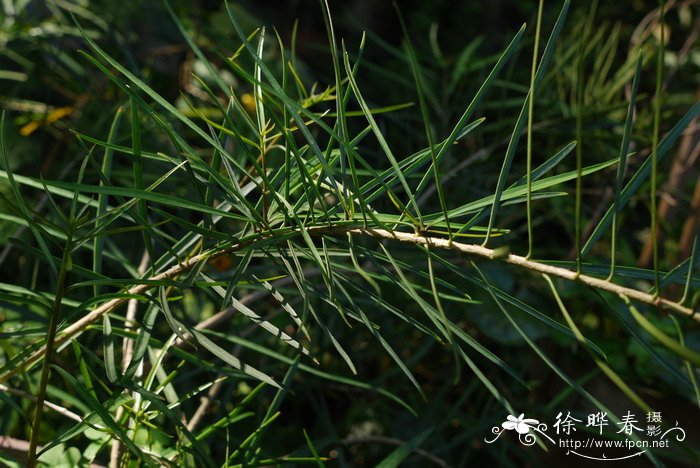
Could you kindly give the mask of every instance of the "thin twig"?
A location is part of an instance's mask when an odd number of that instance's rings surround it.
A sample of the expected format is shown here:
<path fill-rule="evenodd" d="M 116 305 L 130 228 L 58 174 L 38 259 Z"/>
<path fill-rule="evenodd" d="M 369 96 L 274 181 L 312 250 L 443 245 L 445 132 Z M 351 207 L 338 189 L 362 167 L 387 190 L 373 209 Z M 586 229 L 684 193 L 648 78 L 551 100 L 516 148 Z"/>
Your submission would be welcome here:
<path fill-rule="evenodd" d="M 700 314 L 695 314 L 693 310 L 678 303 L 631 288 L 621 286 L 606 280 L 582 274 L 578 275 L 575 271 L 530 260 L 513 254 L 502 256 L 499 249 L 491 249 L 480 245 L 451 242 L 442 238 L 421 236 L 409 233 L 351 226 L 322 226 L 305 229 L 308 233 L 315 236 L 326 235 L 345 235 L 346 233 L 383 239 L 391 239 L 406 243 L 455 250 L 466 254 L 493 260 L 498 260 L 528 270 L 577 282 L 618 295 L 624 295 L 637 301 L 665 309 L 700 322 Z M 140 284 L 128 290 L 127 294 L 131 296 L 142 295 L 151 288 L 153 283 L 174 278 L 191 269 L 201 262 L 209 260 L 235 252 L 259 243 L 267 243 L 278 235 L 274 232 L 263 232 L 253 239 L 249 239 L 214 252 L 204 252 L 176 265 L 161 273 L 150 278 L 147 284 Z M 114 310 L 128 301 L 124 298 L 117 298 L 109 301 L 94 309 L 66 328 L 56 337 L 54 346 L 59 347 L 68 342 L 98 320 L 105 314 Z M 5 381 L 43 357 L 46 349 L 42 346 L 17 366 L 0 377 L 0 382 Z M 291 233 L 301 235 L 301 230 L 297 229 Z"/>
<path fill-rule="evenodd" d="M 219 375 L 207 393 L 207 395 L 200 398 L 200 404 L 190 420 L 187 424 L 187 429 L 191 432 L 193 432 L 207 411 L 212 402 L 222 387 L 225 377 Z"/>
<path fill-rule="evenodd" d="M 206 396 L 200 397 L 200 404 L 190 420 L 186 424 L 189 431 L 193 432 L 203 417 L 221 388 L 226 377 L 219 375 L 209 390 Z M 229 319 L 234 316 L 237 311 L 234 307 L 228 307 L 207 319 L 197 324 L 194 328 L 200 330 L 216 328 L 220 324 L 228 322 Z M 265 290 L 249 293 L 238 300 L 242 304 L 248 306 L 265 297 L 269 297 L 269 292 Z M 276 280 L 271 283 L 275 289 L 286 286 L 293 283 L 293 278 L 287 277 Z M 312 268 L 304 271 L 306 277 L 314 276 L 320 274 L 319 268 Z M 179 347 L 184 345 L 186 341 L 178 337 L 172 347 Z M 237 356 L 240 345 L 238 345 L 232 355 Z M 247 333 L 244 331 L 240 336 L 244 338 Z M 185 334 L 185 339 L 189 338 L 190 334 Z M 251 329 L 255 330 L 259 327 L 256 325 Z M 266 317 L 265 320 L 270 320 L 270 317 Z"/>
<path fill-rule="evenodd" d="M 197 324 L 194 328 L 197 330 L 207 330 L 216 328 L 220 325 L 229 321 L 236 313 L 237 309 L 233 307 L 228 307 Z M 240 304 L 248 306 L 265 297 L 271 296 L 268 290 L 260 290 L 248 294 L 239 299 Z M 290 285 L 294 282 L 293 278 L 287 277 L 273 281 L 271 284 L 276 289 Z M 304 277 L 311 277 L 320 275 L 320 270 L 316 267 L 303 270 Z M 192 336 L 187 332 L 183 334 L 185 340 L 179 337 L 173 342 L 173 347 L 180 347 L 184 345 L 186 340 Z"/>
<path fill-rule="evenodd" d="M 136 314 L 138 307 L 138 300 L 134 299 L 130 299 L 127 308 L 127 313 L 125 319 L 124 327 L 126 331 L 132 330 L 136 323 Z M 133 354 L 134 340 L 126 336 L 123 341 L 122 350 L 123 348 L 122 363 L 122 371 L 125 372 L 130 364 Z M 145 274 L 149 261 L 149 255 L 147 250 L 145 250 L 137 271 L 139 275 Z"/>
<path fill-rule="evenodd" d="M 134 342 L 131 338 L 125 337 L 122 344 L 122 371 L 125 372 L 130 364 L 133 354 Z M 120 440 L 115 437 L 112 441 L 109 468 L 118 468 L 123 451 L 123 446 Z M 132 299 L 128 301 L 127 312 L 124 325 L 125 330 L 128 331 L 134 327 L 136 320 L 136 314 L 138 307 L 138 300 Z M 144 250 L 140 263 L 137 270 L 139 275 L 145 274 L 150 259 L 149 258 L 148 250 Z M 119 421 L 124 413 L 124 406 L 119 406 L 116 411 L 115 420 Z M 142 373 L 142 364 L 137 371 L 137 377 Z M 129 418 L 129 425 L 133 427 L 133 420 Z M 139 395 L 135 392 L 134 397 L 138 399 Z"/>
<path fill-rule="evenodd" d="M 82 422 L 83 418 L 79 415 L 73 412 L 62 406 L 52 403 L 48 401 L 44 401 L 44 406 L 53 410 L 60 414 L 65 416 L 73 420 L 78 422 Z M 37 397 L 36 396 L 18 389 L 13 388 L 0 384 L 0 391 L 2 391 L 19 396 L 19 397 L 28 399 L 32 401 L 36 401 Z"/>
<path fill-rule="evenodd" d="M 455 250 L 468 254 L 490 259 L 499 259 L 504 262 L 530 270 L 582 283 L 595 288 L 617 294 L 622 294 L 641 302 L 671 310 L 681 315 L 692 318 L 700 322 L 700 315 L 694 314 L 693 310 L 670 300 L 662 298 L 656 298 L 652 295 L 632 288 L 624 287 L 606 280 L 586 275 L 579 275 L 574 271 L 534 261 L 528 260 L 523 257 L 511 254 L 501 258 L 496 249 L 491 249 L 478 245 L 452 242 L 451 244 L 445 239 L 420 236 L 401 232 L 394 232 L 378 229 L 365 229 L 357 228 L 348 230 L 350 233 L 382 238 L 392 238 L 402 242 Z"/>
<path fill-rule="evenodd" d="M 700 152 L 700 135 L 690 134 L 685 134 L 681 141 L 665 183 L 661 190 L 662 194 L 668 195 L 661 199 L 657 211 L 657 217 L 662 225 L 669 220 L 675 219 L 683 197 L 682 190 L 689 179 L 693 176 L 697 177 L 693 170 L 693 163 Z M 652 262 L 653 250 L 651 235 L 646 241 L 636 265 L 645 268 Z M 663 247 L 665 236 L 664 230 L 657 226 L 657 235 L 659 246 Z M 700 124 L 700 118 L 696 117 L 691 124 Z M 692 209 L 688 216 L 693 217 Z M 700 96 L 700 87 L 696 94 Z"/>

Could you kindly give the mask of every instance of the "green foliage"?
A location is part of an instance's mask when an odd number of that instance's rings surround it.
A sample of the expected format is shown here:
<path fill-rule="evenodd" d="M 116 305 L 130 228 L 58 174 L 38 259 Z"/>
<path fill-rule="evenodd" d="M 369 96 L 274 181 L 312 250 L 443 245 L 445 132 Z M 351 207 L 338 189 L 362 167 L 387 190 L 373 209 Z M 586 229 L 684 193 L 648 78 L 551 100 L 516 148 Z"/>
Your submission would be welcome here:
<path fill-rule="evenodd" d="M 656 208 L 658 186 L 688 129 L 697 124 L 700 103 L 677 106 L 672 98 L 687 92 L 664 81 L 664 65 L 670 59 L 662 30 L 657 40 L 651 33 L 621 54 L 632 23 L 596 22 L 597 8 L 584 9 L 565 0 L 554 6 L 532 1 L 536 27 L 504 27 L 500 35 L 471 37 L 465 45 L 425 30 L 425 15 L 410 21 L 404 5 L 397 7 L 401 47 L 369 31 L 358 36 L 340 34 L 335 3 L 320 0 L 318 23 L 325 67 L 317 70 L 297 48 L 302 45 L 296 22 L 287 37 L 283 30 L 257 26 L 257 19 L 240 5 L 228 5 L 200 17 L 179 3 L 145 7 L 141 1 L 123 10 L 104 3 L 51 0 L 40 8 L 21 0 L 2 1 L 0 79 L 13 84 L 0 92 L 0 436 L 27 444 L 19 455 L 0 450 L 0 461 L 18 465 L 79 466 L 448 465 L 478 462 L 531 463 L 543 455 L 538 447 L 526 453 L 505 440 L 501 449 L 481 442 L 507 413 L 550 418 L 565 408 L 607 411 L 613 424 L 620 422 L 620 408 L 687 411 L 698 406 L 697 233 L 686 256 L 677 255 L 681 233 L 697 225 L 662 220 Z M 135 18 L 139 4 L 164 27 L 160 37 L 141 31 L 143 42 L 112 24 L 146 27 Z M 700 460 L 696 447 L 680 443 L 672 450 L 645 453 L 653 463 Z M 651 267 L 633 265 L 645 231 L 653 248 Z M 667 13 L 666 22 L 683 32 L 685 20 Z M 178 36 L 175 53 L 155 40 Z M 42 85 L 59 93 L 40 103 Z M 691 196 L 682 191 L 682 210 L 691 210 Z"/>

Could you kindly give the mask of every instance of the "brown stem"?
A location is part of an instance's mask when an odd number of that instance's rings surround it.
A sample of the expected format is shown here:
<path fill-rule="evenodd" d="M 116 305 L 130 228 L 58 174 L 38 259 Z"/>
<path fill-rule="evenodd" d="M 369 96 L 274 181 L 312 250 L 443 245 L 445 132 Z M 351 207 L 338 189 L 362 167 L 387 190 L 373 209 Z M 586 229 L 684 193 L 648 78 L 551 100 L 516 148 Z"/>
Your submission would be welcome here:
<path fill-rule="evenodd" d="M 657 218 L 661 224 L 676 217 L 680 203 L 681 195 L 687 180 L 693 175 L 692 164 L 700 151 L 700 135 L 692 133 L 685 133 L 677 151 L 666 183 L 661 191 L 662 195 L 657 212 Z M 638 267 L 645 267 L 649 265 L 652 259 L 653 247 L 650 236 L 646 241 L 637 263 Z M 663 246 L 664 233 L 660 226 L 657 230 L 659 246 Z M 696 118 L 691 126 L 700 123 L 700 119 Z"/>
<path fill-rule="evenodd" d="M 665 309 L 700 322 L 700 314 L 695 315 L 692 309 L 662 297 L 657 297 L 635 289 L 622 286 L 606 280 L 582 274 L 578 274 L 574 271 L 530 260 L 511 254 L 504 257 L 497 249 L 491 249 L 479 245 L 456 242 L 441 238 L 420 236 L 410 233 L 346 226 L 323 226 L 306 229 L 308 233 L 315 236 L 326 235 L 338 236 L 348 234 L 393 240 L 413 244 L 453 250 L 466 254 L 493 260 L 498 260 L 522 268 L 577 282 L 618 295 L 624 295 L 637 301 Z M 191 269 L 201 262 L 229 254 L 260 243 L 266 243 L 275 238 L 278 234 L 274 232 L 264 232 L 254 237 L 215 252 L 205 252 L 176 265 L 161 273 L 150 278 L 149 283 L 173 278 Z M 120 298 L 109 301 L 94 309 L 66 328 L 56 337 L 54 345 L 59 346 L 71 340 L 104 315 L 126 303 L 129 299 Z M 5 381 L 23 369 L 45 356 L 47 347 L 41 347 L 13 369 L 0 376 L 0 382 Z M 151 288 L 151 284 L 140 284 L 128 290 L 127 294 L 133 296 L 141 295 Z M 301 231 L 297 229 L 292 233 L 301 235 Z"/>

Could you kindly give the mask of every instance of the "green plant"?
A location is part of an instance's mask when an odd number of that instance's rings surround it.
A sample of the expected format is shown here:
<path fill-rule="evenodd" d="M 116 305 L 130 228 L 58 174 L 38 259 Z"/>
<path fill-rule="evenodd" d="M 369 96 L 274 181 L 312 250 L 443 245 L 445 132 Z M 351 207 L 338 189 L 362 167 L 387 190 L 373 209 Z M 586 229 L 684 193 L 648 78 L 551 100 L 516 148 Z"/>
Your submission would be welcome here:
<path fill-rule="evenodd" d="M 233 7 L 226 7 L 241 47 L 213 60 L 204 52 L 169 5 L 165 4 L 204 71 L 175 104 L 154 90 L 147 80 L 114 58 L 75 22 L 89 50 L 79 54 L 111 81 L 124 101 L 113 111 L 107 137 L 75 131 L 81 155 L 74 181 L 51 180 L 12 173 L 6 137 L 2 137 L 2 174 L 11 192 L 2 196 L 4 220 L 27 228 L 12 241 L 23 254 L 27 272 L 16 283 L 0 285 L 4 317 L 0 378 L 4 410 L 22 419 L 29 442 L 28 463 L 86 463 L 109 457 L 112 465 L 263 465 L 287 463 L 325 463 L 331 446 L 359 443 L 377 434 L 362 432 L 363 415 L 357 415 L 350 437 L 317 435 L 331 426 L 327 399 L 314 399 L 311 379 L 384 398 L 405 414 L 417 414 L 416 405 L 452 392 L 447 382 L 468 381 L 463 396 L 469 398 L 481 384 L 490 398 L 482 411 L 499 404 L 509 414 L 521 414 L 505 380 L 527 389 L 533 380 L 485 345 L 484 331 L 468 322 L 496 321 L 566 384 L 561 399 L 572 389 L 594 408 L 613 414 L 606 403 L 585 388 L 585 378 L 570 375 L 531 335 L 550 333 L 567 346 L 580 346 L 619 391 L 645 411 L 652 407 L 619 373 L 621 367 L 574 322 L 585 314 L 567 310 L 569 299 L 584 296 L 610 311 L 650 359 L 669 365 L 667 373 L 697 395 L 695 372 L 700 354 L 685 343 L 683 330 L 699 320 L 689 299 L 698 283 L 696 252 L 664 273 L 656 255 L 652 270 L 615 265 L 616 250 L 592 264 L 583 260 L 608 231 L 616 239 L 624 206 L 650 182 L 654 201 L 657 166 L 700 112 L 700 103 L 693 105 L 659 141 L 662 73 L 658 75 L 651 156 L 624 182 L 643 58 L 635 54 L 623 66 L 633 90 L 622 119 L 614 123 L 621 136 L 616 157 L 586 165 L 580 142 L 560 145 L 538 166 L 531 168 L 536 98 L 557 52 L 570 4 L 566 0 L 539 55 L 540 2 L 529 87 L 519 98 L 498 177 L 485 178 L 484 196 L 454 199 L 444 167 L 462 143 L 478 132 L 485 119 L 476 114 L 525 43 L 524 25 L 492 62 L 477 90 L 445 136 L 437 134 L 431 120 L 430 82 L 404 23 L 406 65 L 410 67 L 419 114 L 426 147 L 400 157 L 379 117 L 407 106 L 375 107 L 361 88 L 365 40 L 354 46 L 336 38 L 328 2 L 322 1 L 333 72 L 331 83 L 320 92 L 303 81 L 293 51 L 265 28 L 245 32 Z M 539 248 L 533 209 L 563 203 L 574 180 L 576 262 L 536 260 Z M 584 245 L 581 224 L 582 180 L 616 170 L 615 196 Z M 451 423 L 448 410 L 432 426 L 421 427 L 389 454 L 373 454 L 387 466 L 396 466 Z M 448 367 L 426 390 L 417 371 L 428 352 Z M 532 307 L 501 281 L 505 278 L 543 292 Z M 523 131 L 528 137 L 526 172 L 515 177 L 511 170 Z M 576 82 L 576 135 L 582 140 L 584 95 L 581 80 Z M 79 421 L 53 428 L 41 423 L 46 408 Z M 26 201 L 28 190 L 40 192 L 48 201 L 41 211 Z M 584 73 L 584 39 L 576 43 L 578 78 Z M 662 292 L 670 285 L 683 287 L 680 301 Z M 294 441 L 269 443 L 273 434 L 292 434 Z M 549 313 L 546 301 L 559 307 L 564 322 Z M 394 382 L 409 382 L 413 390 L 393 392 Z M 570 171 L 567 158 L 576 148 L 577 166 Z M 494 421 L 478 417 L 482 435 Z M 526 243 L 515 232 L 525 219 Z M 222 407 L 212 408 L 217 394 L 226 394 Z M 662 71 L 663 34 L 656 59 Z M 679 318 L 672 329 L 664 312 Z M 289 399 L 309 401 L 288 409 Z M 687 457 L 697 461 L 698 454 L 689 447 Z"/>

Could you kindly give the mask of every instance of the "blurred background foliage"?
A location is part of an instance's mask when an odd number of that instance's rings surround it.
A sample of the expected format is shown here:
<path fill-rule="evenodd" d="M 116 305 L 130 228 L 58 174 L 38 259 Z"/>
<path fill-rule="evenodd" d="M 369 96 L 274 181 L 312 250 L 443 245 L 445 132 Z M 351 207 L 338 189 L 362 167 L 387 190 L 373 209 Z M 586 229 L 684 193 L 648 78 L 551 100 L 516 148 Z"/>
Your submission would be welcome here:
<path fill-rule="evenodd" d="M 190 101 L 206 116 L 208 97 L 192 72 L 211 84 L 215 79 L 191 50 L 161 2 L 94 0 L 0 0 L 0 106 L 8 111 L 5 135 L 11 168 L 19 174 L 40 174 L 47 179 L 74 178 L 83 150 L 74 133 L 103 138 L 124 97 L 107 77 L 75 51 L 87 47 L 70 17 L 71 12 L 87 32 L 104 49 L 182 111 L 191 114 Z M 350 465 L 370 465 L 384 458 L 399 442 L 413 439 L 427 427 L 434 428 L 420 446 L 428 452 L 407 459 L 416 466 L 496 462 L 506 465 L 540 464 L 545 454 L 536 450 L 520 450 L 515 444 L 485 445 L 483 440 L 502 419 L 504 411 L 467 368 L 457 383 L 452 353 L 393 317 L 376 318 L 423 388 L 425 400 L 377 346 L 366 329 L 335 326 L 358 368 L 358 379 L 391 390 L 416 410 L 417 415 L 378 392 L 327 381 L 308 373 L 295 376 L 294 395 L 284 400 L 280 417 L 265 437 L 264 448 L 273 453 L 307 453 L 303 427 L 321 455 L 331 455 Z M 646 51 L 628 170 L 633 172 L 650 153 L 653 114 L 654 58 L 659 34 L 653 15 L 659 5 L 655 0 L 574 2 L 553 61 L 535 101 L 534 160 L 536 165 L 576 137 L 576 55 L 581 37 L 585 37 L 584 153 L 586 165 L 608 160 L 617 156 L 638 48 Z M 524 22 L 534 26 L 537 4 L 535 0 L 449 1 L 402 0 L 398 2 L 423 70 L 429 110 L 436 135 L 446 135 L 490 70 L 505 45 Z M 382 0 L 329 1 L 338 35 L 353 52 L 366 30 L 367 42 L 358 81 L 372 107 L 408 105 L 376 117 L 396 155 L 408 155 L 425 146 L 425 136 L 397 16 L 390 2 Z M 591 405 L 562 383 L 530 350 L 489 300 L 476 307 L 455 299 L 446 304 L 452 319 L 526 378 L 528 389 L 479 356 L 472 357 L 513 403 L 529 416 L 551 421 L 558 411 L 589 412 Z M 631 335 L 619 318 L 619 305 L 608 303 L 576 285 L 560 283 L 558 287 L 583 332 L 607 354 L 611 367 L 669 419 L 691 426 L 699 406 L 692 388 L 678 383 Z M 533 33 L 509 63 L 478 113 L 487 121 L 457 145 L 444 163 L 446 199 L 455 205 L 493 193 L 510 133 L 528 88 Z M 321 8 L 314 0 L 237 1 L 232 7 L 246 31 L 267 25 L 267 40 L 274 44 L 273 26 L 307 89 L 315 86 L 307 104 L 319 111 L 335 107 L 322 93 L 335 82 Z M 661 267 L 665 271 L 689 256 L 698 216 L 698 120 L 660 167 L 661 193 Z M 689 0 L 669 2 L 662 132 L 675 123 L 700 96 L 700 4 Z M 240 45 L 221 1 L 172 1 L 175 12 L 245 108 L 250 106 L 252 87 L 221 65 Z M 518 312 L 513 315 L 556 363 L 619 414 L 633 406 L 603 375 L 578 344 Z M 568 196 L 535 205 L 536 258 L 573 260 L 573 203 Z M 620 265 L 648 267 L 649 201 L 644 189 L 634 196 L 623 214 L 617 256 Z M 482 266 L 499 288 L 562 322 L 555 303 L 539 280 L 494 262 Z M 38 285 L 41 290 L 51 290 L 37 264 L 9 239 L 17 225 L 0 219 L 0 281 Z M 589 233 L 613 198 L 615 166 L 583 182 L 585 233 Z M 512 229 L 511 250 L 522 253 L 528 247 L 523 209 L 503 207 L 499 227 Z M 226 380 L 204 421 L 215 422 L 251 388 Z M 206 298 L 193 295 L 179 305 L 194 324 L 216 312 Z M 0 409 L 0 433 L 26 440 L 29 431 L 7 407 Z M 172 144 L 152 123 L 144 122 L 142 140 L 146 151 L 165 151 Z M 381 293 L 409 315 L 416 306 L 397 287 Z M 324 353 L 321 371 L 350 376 L 339 356 Z M 136 266 L 142 252 L 138 233 L 118 248 Z M 362 142 L 359 151 L 378 168 L 388 166 L 377 146 Z M 132 174 L 128 158 L 116 160 L 112 176 L 128 185 Z M 543 22 L 545 33 L 554 25 L 561 2 L 545 2 Z M 697 466 L 696 453 L 664 452 L 673 463 Z M 67 428 L 60 416 L 47 415 L 46 438 Z M 523 138 L 515 158 L 513 177 L 524 175 L 525 145 Z M 587 260 L 609 258 L 609 241 L 600 241 Z M 689 347 L 700 348 L 700 329 L 690 326 L 684 338 Z M 653 350 L 684 373 L 680 359 L 651 343 Z M 274 69 L 282 66 L 278 49 L 269 46 L 265 61 Z M 270 298 L 255 305 L 260 316 L 274 313 L 276 306 Z M 48 203 L 39 191 L 26 191 L 27 201 L 33 207 Z M 54 387 L 51 394 L 70 405 L 69 388 Z M 660 319 L 657 324 L 674 337 L 677 331 L 671 320 Z M 250 270 L 261 277 L 271 276 L 271 270 L 253 265 Z M 403 258 L 425 272 L 425 258 Z M 688 445 L 698 448 L 700 434 L 689 431 Z M 570 156 L 556 170 L 574 170 L 575 162 Z M 0 189 L 8 197 L 11 187 L 2 179 Z M 226 449 L 224 444 L 212 443 L 212 453 Z M 74 364 L 59 357 L 59 364 L 69 370 Z M 128 146 L 127 130 L 116 141 Z M 438 211 L 434 196 L 424 202 Z M 189 379 L 203 378 L 198 370 Z"/>

